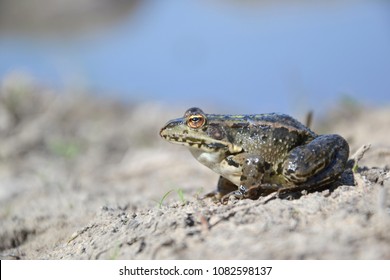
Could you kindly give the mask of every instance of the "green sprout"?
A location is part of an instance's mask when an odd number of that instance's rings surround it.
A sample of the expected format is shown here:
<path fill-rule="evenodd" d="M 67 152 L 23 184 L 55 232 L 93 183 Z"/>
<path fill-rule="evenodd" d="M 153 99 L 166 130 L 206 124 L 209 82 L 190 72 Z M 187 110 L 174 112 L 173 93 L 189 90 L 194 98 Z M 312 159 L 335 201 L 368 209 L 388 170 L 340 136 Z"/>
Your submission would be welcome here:
<path fill-rule="evenodd" d="M 185 204 L 186 200 L 185 201 L 183 189 L 179 188 L 177 189 L 172 189 L 165 193 L 162 198 L 158 201 L 157 200 L 159 208 L 161 208 L 164 202 L 169 195 L 174 191 L 176 191 L 177 194 L 181 203 L 184 204 Z"/>
<path fill-rule="evenodd" d="M 182 204 L 185 204 L 186 200 L 185 201 L 183 189 L 180 188 L 176 190 L 177 193 Z"/>

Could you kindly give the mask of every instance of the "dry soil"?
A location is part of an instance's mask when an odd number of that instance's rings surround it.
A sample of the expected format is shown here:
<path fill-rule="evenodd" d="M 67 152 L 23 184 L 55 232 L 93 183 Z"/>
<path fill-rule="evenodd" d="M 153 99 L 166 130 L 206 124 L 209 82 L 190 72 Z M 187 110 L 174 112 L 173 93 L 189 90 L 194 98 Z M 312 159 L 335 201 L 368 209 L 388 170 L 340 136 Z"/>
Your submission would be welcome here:
<path fill-rule="evenodd" d="M 283 199 L 229 201 L 227 205 L 217 204 L 208 199 L 198 199 L 201 195 L 214 189 L 218 176 L 195 161 L 185 148 L 167 143 L 159 138 L 158 131 L 167 120 L 181 115 L 186 108 L 167 108 L 157 104 L 126 104 L 81 93 L 60 95 L 29 81 L 4 81 L 0 94 L 0 259 L 390 259 L 390 144 L 388 140 L 390 124 L 390 107 L 370 108 L 358 104 L 342 103 L 313 124 L 313 130 L 322 133 L 339 133 L 350 142 L 352 156 L 362 145 L 371 144 L 371 149 L 367 151 L 354 173 L 350 168 L 345 171 L 338 187 Z"/>

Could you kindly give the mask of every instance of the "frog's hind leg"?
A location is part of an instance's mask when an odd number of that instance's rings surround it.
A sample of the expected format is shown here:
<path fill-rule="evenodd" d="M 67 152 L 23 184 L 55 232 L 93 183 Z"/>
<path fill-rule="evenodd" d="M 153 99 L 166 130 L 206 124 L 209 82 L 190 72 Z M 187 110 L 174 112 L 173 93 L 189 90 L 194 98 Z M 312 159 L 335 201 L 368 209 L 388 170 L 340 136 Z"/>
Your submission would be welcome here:
<path fill-rule="evenodd" d="M 221 176 L 220 175 L 219 180 L 217 186 L 217 190 L 212 192 L 205 195 L 205 197 L 211 197 L 217 199 L 215 200 L 220 200 L 221 198 L 238 190 L 238 187 L 234 184 L 225 178 Z"/>
<path fill-rule="evenodd" d="M 333 134 L 334 135 L 321 135 L 305 145 L 299 146 L 293 149 L 285 161 L 283 167 L 283 174 L 286 180 L 301 188 L 304 189 L 313 189 L 325 186 L 337 180 L 345 169 L 349 154 L 349 148 L 348 144 L 341 136 Z"/>

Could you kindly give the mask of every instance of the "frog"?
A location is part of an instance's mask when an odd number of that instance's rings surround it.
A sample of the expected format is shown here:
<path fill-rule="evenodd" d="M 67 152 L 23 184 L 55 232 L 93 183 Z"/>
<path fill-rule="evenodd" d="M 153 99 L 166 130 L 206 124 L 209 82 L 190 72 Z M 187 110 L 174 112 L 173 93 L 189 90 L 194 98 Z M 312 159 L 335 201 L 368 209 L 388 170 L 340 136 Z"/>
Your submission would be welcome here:
<path fill-rule="evenodd" d="M 305 192 L 318 190 L 329 186 L 338 180 L 346 168 L 349 155 L 349 145 L 343 137 L 337 134 L 317 134 L 297 120 L 287 114 L 273 113 L 236 115 L 216 114 L 206 114 L 200 108 L 192 107 L 185 112 L 183 117 L 170 120 L 160 129 L 160 136 L 169 142 L 186 146 L 195 159 L 218 174 L 219 178 L 216 190 L 206 195 L 220 201 L 227 201 L 232 197 L 238 199 L 254 199 L 274 193 L 279 194 L 291 192 Z"/>

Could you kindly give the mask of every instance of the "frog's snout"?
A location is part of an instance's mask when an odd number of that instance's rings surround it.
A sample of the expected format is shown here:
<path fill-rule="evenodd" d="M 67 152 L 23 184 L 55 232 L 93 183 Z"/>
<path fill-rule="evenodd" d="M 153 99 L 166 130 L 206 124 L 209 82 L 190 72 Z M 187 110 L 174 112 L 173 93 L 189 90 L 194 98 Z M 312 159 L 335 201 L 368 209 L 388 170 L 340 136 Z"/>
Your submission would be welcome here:
<path fill-rule="evenodd" d="M 161 137 L 165 138 L 166 136 L 166 125 L 162 127 L 159 132 L 160 137 Z"/>
<path fill-rule="evenodd" d="M 181 119 L 176 119 L 168 122 L 161 128 L 160 133 L 159 133 L 161 137 L 166 138 L 173 134 L 177 133 L 177 131 L 181 129 L 181 125 L 183 125 L 183 120 Z"/>

